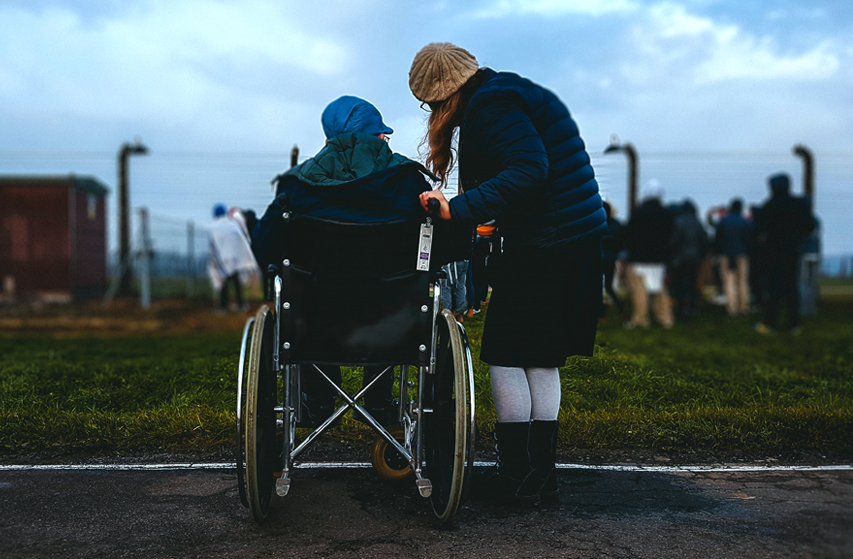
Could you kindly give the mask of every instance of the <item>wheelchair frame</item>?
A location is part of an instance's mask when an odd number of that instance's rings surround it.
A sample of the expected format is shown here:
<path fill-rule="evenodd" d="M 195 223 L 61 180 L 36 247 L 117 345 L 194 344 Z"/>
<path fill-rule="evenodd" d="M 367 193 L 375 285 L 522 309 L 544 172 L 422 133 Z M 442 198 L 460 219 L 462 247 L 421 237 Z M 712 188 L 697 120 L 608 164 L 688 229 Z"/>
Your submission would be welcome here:
<path fill-rule="evenodd" d="M 290 344 L 282 339 L 281 314 L 289 308 L 288 294 L 284 292 L 281 274 L 273 278 L 273 310 L 264 304 L 244 327 L 239 358 L 236 419 L 238 488 L 241 501 L 251 512 L 256 521 L 261 522 L 269 517 L 273 491 L 282 498 L 290 493 L 293 471 L 301 454 L 350 409 L 358 411 L 378 437 L 373 453 L 373 466 L 388 479 L 403 479 L 413 474 L 419 495 L 429 499 L 434 515 L 442 522 L 451 521 L 470 482 L 473 460 L 475 400 L 473 390 L 473 362 L 464 329 L 447 309 L 440 311 L 439 274 L 432 273 L 432 308 L 422 305 L 420 312 L 431 312 L 432 333 L 430 347 L 419 346 L 420 352 L 429 352 L 428 365 L 412 365 L 417 368 L 417 397 L 409 398 L 409 364 L 400 364 L 400 384 L 398 412 L 400 428 L 384 427 L 358 402 L 377 382 L 382 375 L 394 374 L 394 365 L 387 366 L 356 393 L 348 394 L 315 364 L 289 362 L 281 356 Z M 302 419 L 300 377 L 303 366 L 322 377 L 344 403 L 297 444 L 297 423 Z M 386 475 L 378 463 L 389 453 L 411 470 Z M 360 366 L 372 363 L 336 363 Z M 282 266 L 290 266 L 286 258 Z M 385 469 L 395 469 L 385 463 Z"/>

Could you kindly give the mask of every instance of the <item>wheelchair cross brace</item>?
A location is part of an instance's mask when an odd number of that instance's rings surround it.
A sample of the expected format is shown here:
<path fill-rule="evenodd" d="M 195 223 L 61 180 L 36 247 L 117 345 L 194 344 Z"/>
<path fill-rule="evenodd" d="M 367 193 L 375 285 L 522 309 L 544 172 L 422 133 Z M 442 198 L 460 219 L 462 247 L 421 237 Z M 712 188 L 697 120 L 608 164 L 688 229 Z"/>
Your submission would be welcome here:
<path fill-rule="evenodd" d="M 429 479 L 424 477 L 422 468 L 423 458 L 423 414 L 432 413 L 431 409 L 415 408 L 411 410 L 417 419 L 415 423 L 416 435 L 416 452 L 413 453 L 408 442 L 404 447 L 357 402 L 365 395 L 382 376 L 393 370 L 393 366 L 388 366 L 351 397 L 316 364 L 311 364 L 314 370 L 337 394 L 345 403 L 336 410 L 318 427 L 314 430 L 291 452 L 291 439 L 295 432 L 293 422 L 297 409 L 285 401 L 286 407 L 275 406 L 274 413 L 283 415 L 282 466 L 282 472 L 275 484 L 276 493 L 280 496 L 287 496 L 291 483 L 290 473 L 295 460 L 308 447 L 325 431 L 350 409 L 358 411 L 371 428 L 407 461 L 414 472 L 416 480 L 416 486 L 421 496 L 427 498 L 432 494 L 432 485 Z M 273 353 L 273 364 L 276 375 L 283 372 L 282 381 L 287 388 L 293 386 L 298 374 L 298 367 L 293 365 L 281 366 L 279 349 L 280 335 L 279 320 L 274 323 L 276 341 Z M 433 336 L 429 367 L 419 366 L 418 402 L 423 403 L 423 388 L 426 374 L 435 374 L 436 340 Z M 274 283 L 274 297 L 277 310 L 281 308 L 282 281 L 280 277 L 276 277 Z M 435 322 L 440 304 L 440 290 L 434 289 L 433 325 Z M 401 397 L 407 384 L 408 365 L 401 365 Z M 403 414 L 405 432 L 409 434 L 412 427 L 410 418 Z M 410 441 L 408 435 L 405 440 Z"/>

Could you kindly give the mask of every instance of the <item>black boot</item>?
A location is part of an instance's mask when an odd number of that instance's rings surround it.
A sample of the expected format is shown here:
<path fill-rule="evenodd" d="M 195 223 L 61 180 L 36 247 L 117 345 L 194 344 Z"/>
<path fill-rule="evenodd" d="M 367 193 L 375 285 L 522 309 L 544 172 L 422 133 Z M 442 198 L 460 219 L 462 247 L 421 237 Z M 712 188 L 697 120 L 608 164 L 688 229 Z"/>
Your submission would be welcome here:
<path fill-rule="evenodd" d="M 325 395 L 320 398 L 314 398 L 307 393 L 303 392 L 301 402 L 301 421 L 297 422 L 297 427 L 304 428 L 314 428 L 318 427 L 336 411 L 334 397 L 330 395 Z M 336 426 L 340 424 L 340 418 L 337 418 L 330 426 Z"/>
<path fill-rule="evenodd" d="M 320 378 L 318 373 L 311 368 L 303 366 L 301 372 L 301 420 L 296 426 L 306 428 L 317 428 L 336 410 L 335 401 L 335 394 L 332 388 L 324 380 Z M 320 368 L 333 381 L 340 386 L 341 380 L 340 367 L 324 366 Z M 331 425 L 336 426 L 340 424 L 340 417 Z"/>
<path fill-rule="evenodd" d="M 399 424 L 399 400 L 388 398 L 378 398 L 374 397 L 369 399 L 365 397 L 364 409 L 382 426 L 387 427 Z M 363 415 L 356 410 L 353 414 L 354 419 L 363 423 L 368 423 Z"/>
<path fill-rule="evenodd" d="M 528 445 L 529 421 L 518 423 L 496 423 L 494 432 L 497 460 L 495 465 L 482 475 L 475 477 L 473 489 L 475 495 L 485 499 L 494 499 L 506 501 L 515 501 L 522 482 L 527 478 L 531 471 L 528 453 Z"/>
<path fill-rule="evenodd" d="M 558 428 L 558 421 L 535 421 L 530 422 L 530 430 L 528 447 L 532 471 L 519 488 L 518 493 L 518 500 L 525 504 L 533 505 L 554 503 L 558 500 L 559 490 L 556 478 L 556 444 Z"/>

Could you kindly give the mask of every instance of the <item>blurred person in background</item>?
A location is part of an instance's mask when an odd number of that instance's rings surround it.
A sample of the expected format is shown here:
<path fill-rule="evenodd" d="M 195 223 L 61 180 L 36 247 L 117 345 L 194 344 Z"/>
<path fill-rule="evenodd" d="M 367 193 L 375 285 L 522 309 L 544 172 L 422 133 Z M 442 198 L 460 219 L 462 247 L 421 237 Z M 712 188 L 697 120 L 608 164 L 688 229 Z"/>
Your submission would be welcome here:
<path fill-rule="evenodd" d="M 670 277 L 671 293 L 675 301 L 675 309 L 674 313 L 677 320 L 689 320 L 694 316 L 699 298 L 699 288 L 697 284 L 699 268 L 707 253 L 709 246 L 709 238 L 697 215 L 697 208 L 691 200 L 685 200 L 673 222 L 672 253 L 670 263 Z"/>
<path fill-rule="evenodd" d="M 251 233 L 257 222 L 255 212 L 251 210 L 244 210 L 237 207 L 233 207 L 228 210 L 228 217 L 237 224 L 240 228 L 247 241 L 251 245 Z M 255 296 L 261 293 L 261 289 L 259 268 L 256 265 L 253 269 L 242 269 L 239 274 L 239 280 L 242 287 L 244 298 L 250 300 Z M 246 308 L 248 303 L 243 306 Z"/>
<path fill-rule="evenodd" d="M 458 322 L 463 322 L 466 311 L 467 283 L 467 279 L 469 268 L 469 262 L 466 260 L 461 260 L 448 263 L 443 268 L 447 275 L 446 279 L 441 280 L 441 299 L 443 308 L 450 310 Z"/>
<path fill-rule="evenodd" d="M 214 222 L 211 227 L 210 236 L 210 257 L 208 265 L 208 273 L 212 286 L 219 294 L 219 311 L 232 310 L 247 310 L 243 296 L 243 288 L 241 280 L 241 274 L 256 274 L 257 266 L 244 227 L 229 215 L 224 205 L 218 203 L 213 209 Z M 229 289 L 234 289 L 234 303 L 229 304 Z"/>
<path fill-rule="evenodd" d="M 658 322 L 667 329 L 674 325 L 674 316 L 665 282 L 666 278 L 666 263 L 670 260 L 674 222 L 672 213 L 662 205 L 663 193 L 661 189 L 654 187 L 648 189 L 641 204 L 633 211 L 625 229 L 624 235 L 628 265 L 626 271 L 626 276 L 632 309 L 631 319 L 624 327 L 629 328 L 646 328 L 650 327 L 649 302 L 651 298 L 653 312 Z"/>
<path fill-rule="evenodd" d="M 726 301 L 726 309 L 729 316 L 734 318 L 746 314 L 749 309 L 750 298 L 749 281 L 749 271 L 750 265 L 749 256 L 753 243 L 753 226 L 743 215 L 743 203 L 741 199 L 736 198 L 731 201 L 727 215 L 717 223 L 714 241 L 715 251 L 719 256 L 718 264 Z"/>
<path fill-rule="evenodd" d="M 757 242 L 766 259 L 768 290 L 768 296 L 763 323 L 757 323 L 754 328 L 759 334 L 768 334 L 777 329 L 780 307 L 784 304 L 787 311 L 787 327 L 793 333 L 800 333 L 800 307 L 799 284 L 800 257 L 803 251 L 804 242 L 814 229 L 816 222 L 807 199 L 794 197 L 790 193 L 790 177 L 783 172 L 767 178 L 771 194 L 770 198 L 762 207 L 756 218 L 755 225 Z"/>

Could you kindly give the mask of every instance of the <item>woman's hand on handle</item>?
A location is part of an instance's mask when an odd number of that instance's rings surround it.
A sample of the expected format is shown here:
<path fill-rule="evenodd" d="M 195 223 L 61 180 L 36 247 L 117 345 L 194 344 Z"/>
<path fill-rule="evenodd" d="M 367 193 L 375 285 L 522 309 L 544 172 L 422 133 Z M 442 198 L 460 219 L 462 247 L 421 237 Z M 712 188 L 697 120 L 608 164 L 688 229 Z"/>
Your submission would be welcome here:
<path fill-rule="evenodd" d="M 435 199 L 439 201 L 440 205 L 438 216 L 443 220 L 450 220 L 451 216 L 448 202 L 441 191 L 442 190 L 432 190 L 421 193 L 419 196 L 421 204 L 425 212 L 429 212 L 428 204 L 430 199 Z"/>

